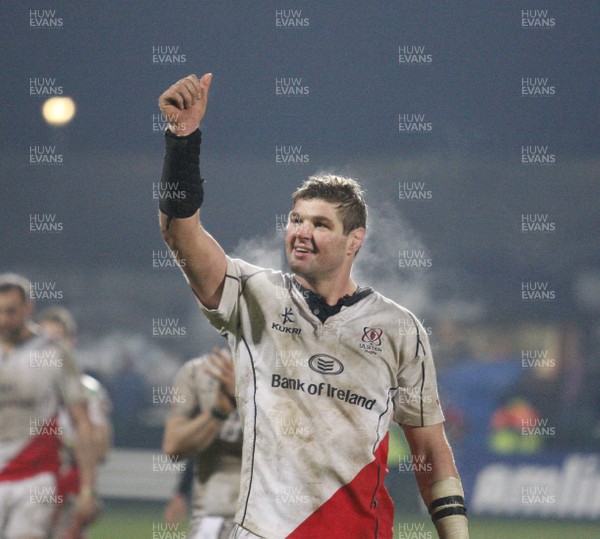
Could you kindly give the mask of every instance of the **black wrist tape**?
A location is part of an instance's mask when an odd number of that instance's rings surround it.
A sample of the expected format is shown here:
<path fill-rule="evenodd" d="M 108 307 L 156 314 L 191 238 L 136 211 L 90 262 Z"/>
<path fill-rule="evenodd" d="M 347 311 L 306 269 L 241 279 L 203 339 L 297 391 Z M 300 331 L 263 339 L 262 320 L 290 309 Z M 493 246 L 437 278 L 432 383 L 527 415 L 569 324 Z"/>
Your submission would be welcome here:
<path fill-rule="evenodd" d="M 467 510 L 466 510 L 464 497 L 459 495 L 454 495 L 452 496 L 448 496 L 437 499 L 432 502 L 429 507 L 429 512 L 433 521 L 452 515 L 466 515 Z"/>
<path fill-rule="evenodd" d="M 465 501 L 463 497 L 459 495 L 455 495 L 453 496 L 448 496 L 441 498 L 435 499 L 437 500 L 432 501 L 429 507 L 429 512 L 430 514 L 436 509 L 442 506 L 451 505 L 458 505 L 465 506 Z"/>
<path fill-rule="evenodd" d="M 199 129 L 184 137 L 177 137 L 168 129 L 165 133 L 166 148 L 159 192 L 159 208 L 161 212 L 168 216 L 168 224 L 174 218 L 184 218 L 192 216 L 201 206 L 204 196 L 199 162 L 201 134 Z"/>
<path fill-rule="evenodd" d="M 450 516 L 455 515 L 461 515 L 466 517 L 467 511 L 464 506 L 450 506 L 440 510 L 434 513 L 431 517 L 433 522 L 435 522 L 440 519 Z"/>

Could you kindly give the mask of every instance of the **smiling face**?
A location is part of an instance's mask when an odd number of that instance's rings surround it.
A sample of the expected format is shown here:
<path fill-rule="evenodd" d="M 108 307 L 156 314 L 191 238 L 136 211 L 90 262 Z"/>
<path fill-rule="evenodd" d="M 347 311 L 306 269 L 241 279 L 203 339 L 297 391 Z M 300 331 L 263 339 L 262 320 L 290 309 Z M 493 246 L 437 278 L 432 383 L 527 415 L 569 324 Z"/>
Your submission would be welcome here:
<path fill-rule="evenodd" d="M 356 252 L 362 243 L 364 236 L 364 228 L 359 228 L 351 231 L 348 235 L 344 235 L 342 223 L 337 214 L 335 205 L 324 200 L 316 198 L 297 200 L 290 214 L 285 239 L 288 264 L 293 272 L 309 281 L 315 282 L 332 277 L 341 272 L 349 273 Z"/>

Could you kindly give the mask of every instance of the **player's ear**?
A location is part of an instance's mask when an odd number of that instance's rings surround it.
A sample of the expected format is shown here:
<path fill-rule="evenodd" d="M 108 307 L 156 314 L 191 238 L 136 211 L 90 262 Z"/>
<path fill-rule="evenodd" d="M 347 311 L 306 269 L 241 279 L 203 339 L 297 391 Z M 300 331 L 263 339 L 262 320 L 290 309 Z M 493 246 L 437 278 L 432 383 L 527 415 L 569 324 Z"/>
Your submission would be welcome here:
<path fill-rule="evenodd" d="M 364 242 L 366 231 L 364 227 L 360 227 L 351 231 L 348 236 L 348 254 L 355 255 L 358 251 Z"/>

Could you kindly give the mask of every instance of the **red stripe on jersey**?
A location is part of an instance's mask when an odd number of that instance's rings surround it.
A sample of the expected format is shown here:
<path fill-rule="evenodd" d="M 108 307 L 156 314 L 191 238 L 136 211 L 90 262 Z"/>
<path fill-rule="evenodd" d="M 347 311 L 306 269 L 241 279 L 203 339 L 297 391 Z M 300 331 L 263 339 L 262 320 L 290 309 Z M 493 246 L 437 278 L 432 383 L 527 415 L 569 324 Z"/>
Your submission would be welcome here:
<path fill-rule="evenodd" d="M 60 474 L 57 478 L 57 492 L 59 496 L 61 495 L 65 496 L 69 494 L 78 494 L 80 490 L 80 476 L 78 466 L 72 466 L 65 472 Z"/>
<path fill-rule="evenodd" d="M 392 539 L 393 532 L 394 505 L 383 483 L 387 470 L 387 459 L 389 434 L 386 435 L 375 452 L 375 460 L 363 468 L 350 483 L 341 488 L 289 535 L 287 539 L 346 539 L 350 537 L 357 539 Z"/>
<path fill-rule="evenodd" d="M 59 469 L 59 452 L 60 442 L 58 436 L 58 427 L 55 416 L 49 422 L 44 424 L 43 432 L 32 437 L 31 439 L 17 455 L 12 458 L 0 472 L 0 481 L 12 481 L 24 479 L 36 475 L 40 473 L 49 472 L 57 474 Z"/>

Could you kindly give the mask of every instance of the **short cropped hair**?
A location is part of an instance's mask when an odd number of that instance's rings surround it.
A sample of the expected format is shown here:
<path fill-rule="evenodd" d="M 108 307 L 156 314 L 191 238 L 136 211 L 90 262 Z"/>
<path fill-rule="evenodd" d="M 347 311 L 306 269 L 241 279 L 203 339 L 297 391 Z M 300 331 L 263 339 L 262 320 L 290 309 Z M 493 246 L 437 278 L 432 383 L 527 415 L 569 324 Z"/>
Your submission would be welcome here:
<path fill-rule="evenodd" d="M 0 293 L 5 293 L 14 290 L 18 291 L 23 301 L 26 302 L 30 300 L 30 295 L 31 285 L 28 279 L 20 275 L 12 273 L 0 274 Z"/>
<path fill-rule="evenodd" d="M 358 182 L 350 178 L 328 174 L 309 177 L 292 195 L 294 204 L 300 199 L 321 199 L 336 205 L 336 212 L 343 226 L 343 232 L 346 236 L 352 231 L 361 227 L 366 229 L 367 219 L 367 208 L 364 198 L 364 192 Z"/>
<path fill-rule="evenodd" d="M 74 318 L 66 308 L 57 306 L 49 308 L 42 312 L 37 318 L 37 323 L 50 322 L 54 322 L 60 324 L 64 329 L 66 334 L 70 337 L 74 337 L 77 331 L 77 324 Z"/>

